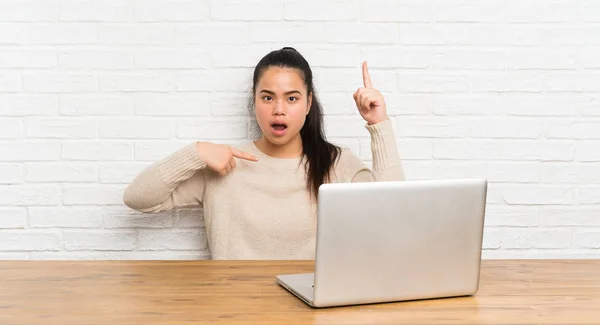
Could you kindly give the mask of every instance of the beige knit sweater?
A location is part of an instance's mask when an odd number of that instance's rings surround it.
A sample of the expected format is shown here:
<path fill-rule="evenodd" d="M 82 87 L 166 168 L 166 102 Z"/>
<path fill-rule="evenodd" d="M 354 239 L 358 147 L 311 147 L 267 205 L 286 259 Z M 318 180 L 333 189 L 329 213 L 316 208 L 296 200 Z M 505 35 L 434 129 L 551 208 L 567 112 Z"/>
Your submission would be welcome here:
<path fill-rule="evenodd" d="M 239 159 L 236 168 L 223 178 L 208 168 L 196 149 L 196 141 L 147 167 L 134 179 L 124 192 L 124 202 L 129 208 L 148 213 L 157 212 L 180 207 L 202 206 L 204 210 L 205 227 L 212 259 L 313 259 L 315 254 L 316 230 L 316 202 L 311 197 L 306 187 L 304 169 L 299 164 L 301 158 L 274 158 L 262 153 L 251 141 L 238 148 L 259 158 L 258 163 Z M 382 181 L 403 180 L 404 176 L 390 119 L 377 124 L 365 126 L 370 134 L 374 169 L 369 168 L 347 148 L 343 148 L 341 155 L 333 170 L 332 182 Z"/>

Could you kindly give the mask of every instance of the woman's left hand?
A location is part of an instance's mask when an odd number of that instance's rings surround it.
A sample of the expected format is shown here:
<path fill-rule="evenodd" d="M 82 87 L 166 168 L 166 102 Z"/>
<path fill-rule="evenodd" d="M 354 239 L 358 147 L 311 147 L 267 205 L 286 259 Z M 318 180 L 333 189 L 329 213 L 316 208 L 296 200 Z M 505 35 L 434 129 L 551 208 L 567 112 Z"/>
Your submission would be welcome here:
<path fill-rule="evenodd" d="M 383 95 L 376 89 L 372 87 L 372 83 L 370 78 L 366 60 L 362 65 L 362 70 L 364 87 L 359 88 L 354 94 L 353 97 L 360 114 L 370 125 L 379 123 L 387 119 L 386 106 Z"/>

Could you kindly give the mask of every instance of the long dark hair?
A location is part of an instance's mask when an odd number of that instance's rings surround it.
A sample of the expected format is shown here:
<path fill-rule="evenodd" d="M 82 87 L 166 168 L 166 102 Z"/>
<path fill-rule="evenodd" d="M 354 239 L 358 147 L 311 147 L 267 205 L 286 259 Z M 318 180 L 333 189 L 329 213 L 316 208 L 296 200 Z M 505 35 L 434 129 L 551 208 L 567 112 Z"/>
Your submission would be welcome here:
<path fill-rule="evenodd" d="M 256 87 L 260 78 L 265 70 L 270 67 L 292 68 L 298 70 L 306 85 L 308 97 L 312 94 L 312 103 L 304 124 L 300 131 L 300 135 L 302 140 L 302 153 L 305 166 L 307 189 L 317 198 L 320 185 L 330 180 L 332 167 L 340 155 L 340 148 L 327 141 L 326 138 L 323 125 L 323 111 L 314 87 L 312 71 L 308 63 L 302 55 L 296 50 L 290 47 L 285 47 L 281 49 L 272 51 L 262 58 L 254 69 L 252 91 L 252 102 L 254 102 Z"/>

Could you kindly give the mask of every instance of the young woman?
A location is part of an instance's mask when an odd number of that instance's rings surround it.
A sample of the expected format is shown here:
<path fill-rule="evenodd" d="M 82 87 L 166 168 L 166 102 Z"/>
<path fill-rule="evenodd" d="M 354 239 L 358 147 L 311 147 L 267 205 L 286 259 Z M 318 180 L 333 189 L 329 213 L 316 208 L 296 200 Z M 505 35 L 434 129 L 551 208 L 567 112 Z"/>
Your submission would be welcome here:
<path fill-rule="evenodd" d="M 261 59 L 254 71 L 252 94 L 253 111 L 262 134 L 258 141 L 250 141 L 236 149 L 227 145 L 197 141 L 150 165 L 137 176 L 124 192 L 124 202 L 129 208 L 148 213 L 162 211 L 179 207 L 202 206 L 208 243 L 213 259 L 314 259 L 316 237 L 316 207 L 319 185 L 328 182 L 395 181 L 405 179 L 391 123 L 387 117 L 385 101 L 380 92 L 372 87 L 366 62 L 362 64 L 364 87 L 358 89 L 353 96 L 371 138 L 373 161 L 373 171 L 347 148 L 338 147 L 326 141 L 323 126 L 323 112 L 314 88 L 312 71 L 304 57 L 293 48 L 286 47 L 272 52 Z"/>

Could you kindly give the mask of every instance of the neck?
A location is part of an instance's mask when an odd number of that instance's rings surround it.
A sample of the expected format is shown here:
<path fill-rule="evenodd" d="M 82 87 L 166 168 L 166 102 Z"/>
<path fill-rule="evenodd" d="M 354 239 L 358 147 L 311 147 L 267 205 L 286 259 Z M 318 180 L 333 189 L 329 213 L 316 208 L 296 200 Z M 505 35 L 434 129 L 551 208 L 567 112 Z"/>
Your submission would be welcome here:
<path fill-rule="evenodd" d="M 302 140 L 299 134 L 287 143 L 281 145 L 270 142 L 267 138 L 263 136 L 255 143 L 259 150 L 268 155 L 275 158 L 296 158 L 301 156 L 302 152 Z"/>

